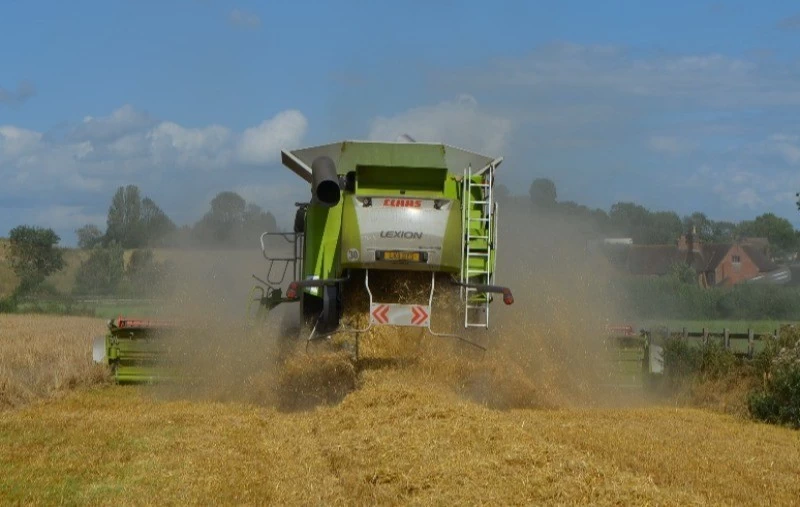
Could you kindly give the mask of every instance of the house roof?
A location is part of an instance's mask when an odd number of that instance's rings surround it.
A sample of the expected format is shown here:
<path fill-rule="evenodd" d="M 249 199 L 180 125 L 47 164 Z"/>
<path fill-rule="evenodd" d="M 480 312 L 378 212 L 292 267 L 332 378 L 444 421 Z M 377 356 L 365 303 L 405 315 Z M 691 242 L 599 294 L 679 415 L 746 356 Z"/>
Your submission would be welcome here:
<path fill-rule="evenodd" d="M 676 246 L 670 245 L 638 245 L 628 248 L 626 263 L 627 269 L 631 274 L 648 275 L 663 275 L 668 273 L 672 264 L 682 262 L 688 262 L 697 271 L 702 271 L 704 266 L 702 255 L 696 252 L 689 253 L 679 251 Z"/>
<path fill-rule="evenodd" d="M 778 266 L 766 256 L 755 246 L 743 245 L 742 248 L 756 265 L 760 272 L 769 272 L 778 269 Z"/>
<path fill-rule="evenodd" d="M 703 244 L 703 251 L 706 262 L 704 269 L 707 271 L 712 271 L 716 269 L 725 257 L 733 245 L 730 243 L 718 243 L 714 244 Z"/>
<path fill-rule="evenodd" d="M 637 275 L 664 275 L 668 273 L 672 264 L 680 262 L 687 262 L 698 273 L 716 270 L 734 245 L 730 243 L 718 243 L 716 244 L 703 244 L 700 252 L 691 252 L 682 251 L 674 245 L 635 245 L 626 247 L 609 248 L 605 249 L 612 263 L 625 268 L 629 273 Z M 766 273 L 774 271 L 779 268 L 756 245 L 742 245 L 741 247 L 752 260 L 761 273 Z"/>

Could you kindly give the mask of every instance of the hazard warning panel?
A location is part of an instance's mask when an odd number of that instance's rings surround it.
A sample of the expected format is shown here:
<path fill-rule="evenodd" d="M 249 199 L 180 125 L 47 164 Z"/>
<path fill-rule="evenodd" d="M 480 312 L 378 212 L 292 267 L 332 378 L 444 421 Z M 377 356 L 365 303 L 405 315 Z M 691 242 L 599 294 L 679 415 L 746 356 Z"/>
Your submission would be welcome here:
<path fill-rule="evenodd" d="M 430 306 L 422 305 L 388 304 L 374 303 L 371 306 L 370 317 L 372 324 L 385 325 L 428 327 L 430 318 Z"/>

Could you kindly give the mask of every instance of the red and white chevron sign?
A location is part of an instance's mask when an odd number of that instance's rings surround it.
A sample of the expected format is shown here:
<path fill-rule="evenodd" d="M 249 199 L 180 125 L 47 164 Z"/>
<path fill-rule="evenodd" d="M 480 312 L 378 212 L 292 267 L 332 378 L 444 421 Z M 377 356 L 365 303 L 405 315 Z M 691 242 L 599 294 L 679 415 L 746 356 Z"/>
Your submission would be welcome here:
<path fill-rule="evenodd" d="M 415 305 L 393 304 L 373 303 L 371 306 L 370 316 L 372 324 L 387 325 L 425 327 L 429 326 L 430 312 L 430 307 L 425 305 Z"/>

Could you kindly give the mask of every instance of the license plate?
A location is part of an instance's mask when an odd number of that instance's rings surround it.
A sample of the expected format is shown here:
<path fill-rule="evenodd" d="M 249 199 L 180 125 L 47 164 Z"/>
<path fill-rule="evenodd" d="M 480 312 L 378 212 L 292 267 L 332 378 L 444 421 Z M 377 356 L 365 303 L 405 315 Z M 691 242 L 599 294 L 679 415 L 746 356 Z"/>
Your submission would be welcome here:
<path fill-rule="evenodd" d="M 420 262 L 424 261 L 423 257 L 422 252 L 412 251 L 383 251 L 379 253 L 380 260 L 391 261 Z"/>

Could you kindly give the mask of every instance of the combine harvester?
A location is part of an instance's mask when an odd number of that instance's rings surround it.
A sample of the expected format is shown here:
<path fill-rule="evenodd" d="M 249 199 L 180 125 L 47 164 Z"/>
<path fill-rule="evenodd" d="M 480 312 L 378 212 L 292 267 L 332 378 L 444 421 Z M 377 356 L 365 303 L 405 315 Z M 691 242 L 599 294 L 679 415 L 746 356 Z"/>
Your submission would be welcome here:
<path fill-rule="evenodd" d="M 293 232 L 265 232 L 260 237 L 262 253 L 267 261 L 267 273 L 252 290 L 247 317 L 263 323 L 277 306 L 287 304 L 299 304 L 303 335 L 309 342 L 326 339 L 341 333 L 355 335 L 355 357 L 359 356 L 358 337 L 375 326 L 404 326 L 420 328 L 432 335 L 452 337 L 484 350 L 483 346 L 467 338 L 472 328 L 489 329 L 490 305 L 497 295 L 509 306 L 514 300 L 510 289 L 496 283 L 497 207 L 494 197 L 495 172 L 503 160 L 438 143 L 423 143 L 404 136 L 396 142 L 347 141 L 281 152 L 283 164 L 310 185 L 311 200 L 306 203 L 299 203 Z M 95 342 L 95 360 L 110 364 L 118 381 L 144 381 L 156 378 L 154 363 L 159 359 L 158 340 L 151 339 L 153 332 L 162 328 L 160 323 L 119 319 L 109 323 L 109 333 Z M 378 300 L 370 280 L 388 275 L 399 280 L 406 276 L 425 280 L 424 299 L 403 303 L 384 291 Z M 463 333 L 445 332 L 434 326 L 434 297 L 450 289 L 460 296 L 458 311 Z M 358 329 L 347 327 L 342 318 L 351 291 L 362 290 L 368 302 L 366 325 Z M 277 235 L 291 244 L 291 254 L 275 257 L 268 249 Z M 443 320 L 452 323 L 452 314 Z"/>

